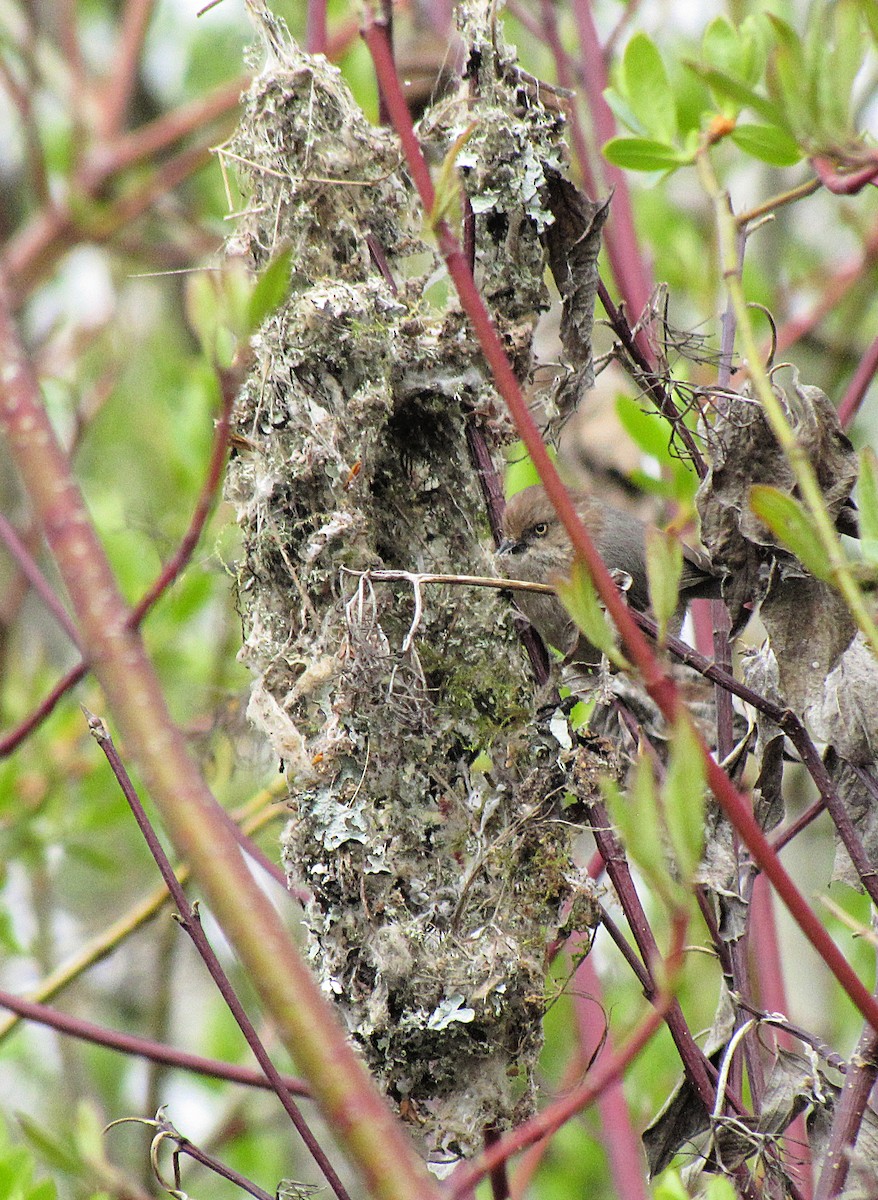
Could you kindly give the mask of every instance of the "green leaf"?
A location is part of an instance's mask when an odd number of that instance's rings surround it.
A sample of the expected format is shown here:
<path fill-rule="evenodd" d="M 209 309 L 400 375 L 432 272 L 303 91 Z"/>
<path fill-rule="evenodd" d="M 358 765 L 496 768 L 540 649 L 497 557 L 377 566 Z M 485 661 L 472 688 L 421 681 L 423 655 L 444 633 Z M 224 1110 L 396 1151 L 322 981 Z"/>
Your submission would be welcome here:
<path fill-rule="evenodd" d="M 292 248 L 287 246 L 278 253 L 261 272 L 250 296 L 247 311 L 247 333 L 255 332 L 269 315 L 278 307 L 289 294 Z"/>
<path fill-rule="evenodd" d="M 678 130 L 675 99 L 661 55 L 652 40 L 643 32 L 639 32 L 628 41 L 623 57 L 621 74 L 622 80 L 622 94 L 627 100 L 643 128 L 659 142 L 673 142 Z"/>
<path fill-rule="evenodd" d="M 53 1179 L 45 1179 L 33 1187 L 28 1191 L 26 1200 L 56 1200 L 57 1194 L 57 1187 Z"/>
<path fill-rule="evenodd" d="M 587 568 L 581 560 L 575 559 L 569 580 L 553 581 L 559 598 L 580 630 L 584 633 L 590 643 L 603 653 L 616 665 L 621 668 L 629 666 L 616 645 L 614 635 L 600 602 Z"/>
<path fill-rule="evenodd" d="M 669 621 L 674 616 L 679 604 L 679 586 L 683 563 L 682 547 L 678 538 L 672 534 L 651 526 L 646 532 L 646 561 L 650 602 L 659 627 L 659 637 L 662 642 L 666 635 Z"/>
<path fill-rule="evenodd" d="M 860 460 L 860 471 L 857 495 L 859 513 L 860 543 L 863 555 L 871 562 L 878 562 L 878 457 L 870 446 L 861 451 Z"/>
<path fill-rule="evenodd" d="M 736 1200 L 737 1193 L 735 1187 L 729 1179 L 723 1176 L 715 1176 L 709 1180 L 704 1196 L 704 1200 Z"/>
<path fill-rule="evenodd" d="M 17 1113 L 16 1119 L 27 1139 L 37 1150 L 46 1163 L 72 1178 L 82 1173 L 82 1162 L 69 1143 L 52 1130 L 46 1128 L 31 1117 L 23 1113 Z"/>
<path fill-rule="evenodd" d="M 873 41 L 876 47 L 878 47 L 878 5 L 875 5 L 874 0 L 860 0 L 860 5 L 861 11 L 864 16 Z"/>
<path fill-rule="evenodd" d="M 773 51 L 769 58 L 766 80 L 769 93 L 783 111 L 785 118 L 784 124 L 788 126 L 792 134 L 803 139 L 812 132 L 817 117 L 814 101 L 814 83 L 810 67 L 806 60 L 802 42 L 795 30 L 786 22 L 774 14 L 767 14 L 775 33 L 776 43 Z"/>
<path fill-rule="evenodd" d="M 863 36 L 862 15 L 857 0 L 836 0 L 830 13 L 826 15 L 826 24 L 831 23 L 830 48 L 818 76 L 821 88 L 821 109 L 825 113 L 826 123 L 840 140 L 852 132 L 851 103 L 855 79 L 861 68 L 869 48 Z"/>
<path fill-rule="evenodd" d="M 481 750 L 475 757 L 470 765 L 470 773 L 474 775 L 477 774 L 486 774 L 493 770 L 494 766 L 493 762 L 487 751 Z"/>
<path fill-rule="evenodd" d="M 22 1191 L 30 1184 L 33 1168 L 33 1160 L 25 1148 L 7 1150 L 0 1159 L 0 1198 L 12 1200 L 18 1200 L 22 1195 Z"/>
<path fill-rule="evenodd" d="M 786 131 L 774 125 L 738 124 L 730 135 L 732 141 L 747 154 L 771 165 L 779 167 L 791 166 L 799 162 L 804 156 L 804 152 Z"/>
<path fill-rule="evenodd" d="M 692 156 L 667 143 L 644 138 L 631 137 L 613 138 L 603 146 L 603 154 L 610 163 L 625 169 L 640 171 L 665 171 L 675 169 L 691 161 Z"/>
<path fill-rule="evenodd" d="M 774 43 L 770 26 L 762 12 L 748 15 L 741 24 L 738 30 L 742 46 L 742 57 L 739 73 L 745 82 L 754 85 L 763 77 L 770 47 Z"/>
<path fill-rule="evenodd" d="M 667 463 L 670 458 L 669 450 L 671 435 L 669 424 L 660 414 L 644 408 L 636 400 L 624 394 L 620 394 L 615 401 L 616 414 L 624 430 L 639 449 L 644 453 L 654 458 L 661 464 Z"/>
<path fill-rule="evenodd" d="M 601 780 L 600 785 L 610 816 L 620 835 L 629 856 L 649 883 L 650 887 L 672 907 L 682 907 L 686 902 L 686 895 L 670 874 L 665 853 L 666 838 L 664 832 L 652 761 L 646 753 L 639 753 L 628 793 L 623 793 L 614 781 Z"/>
<path fill-rule="evenodd" d="M 622 394 L 617 397 L 615 404 L 617 416 L 625 432 L 644 454 L 655 459 L 661 468 L 661 476 L 657 477 L 637 468 L 630 472 L 629 479 L 641 490 L 690 507 L 699 482 L 693 471 L 670 451 L 671 436 L 670 424 L 661 414 L 652 409 L 644 407 L 631 397 Z"/>
<path fill-rule="evenodd" d="M 652 1193 L 652 1200 L 691 1200 L 691 1194 L 680 1178 L 679 1173 L 675 1170 L 669 1170 L 664 1172 L 654 1186 Z"/>
<path fill-rule="evenodd" d="M 477 128 L 477 122 L 471 122 L 467 127 L 456 139 L 446 154 L 435 182 L 434 202 L 430 216 L 430 227 L 434 229 L 443 220 L 458 221 L 460 211 L 460 183 L 457 167 L 458 156 Z"/>
<path fill-rule="evenodd" d="M 751 109 L 769 123 L 787 128 L 788 124 L 784 116 L 783 110 L 778 104 L 763 96 L 747 83 L 721 70 L 693 62 L 685 64 L 706 82 L 717 98 L 733 100 L 741 109 L 747 108 Z"/>
<path fill-rule="evenodd" d="M 588 701 L 584 700 L 577 701 L 570 710 L 569 719 L 570 725 L 574 732 L 587 728 L 588 724 L 598 701 L 594 698 Z"/>
<path fill-rule="evenodd" d="M 673 732 L 669 762 L 663 790 L 665 820 L 671 845 L 684 881 L 690 881 L 700 861 L 703 849 L 706 770 L 703 755 L 691 722 L 688 718 L 682 717 L 676 722 Z"/>
<path fill-rule="evenodd" d="M 740 75 L 742 63 L 742 44 L 738 32 L 726 16 L 716 16 L 708 25 L 702 39 L 702 55 L 707 64 L 733 75 Z"/>
<path fill-rule="evenodd" d="M 639 119 L 627 99 L 612 87 L 604 89 L 603 95 L 609 107 L 618 121 L 636 135 L 645 137 L 649 132 Z"/>
<path fill-rule="evenodd" d="M 517 441 L 508 447 L 504 452 L 507 460 L 507 464 L 504 476 L 504 495 L 507 500 L 527 487 L 540 483 L 540 477 L 535 466 L 522 441 Z M 552 461 L 557 460 L 557 453 L 553 447 L 549 446 L 547 450 Z"/>
<path fill-rule="evenodd" d="M 755 485 L 750 488 L 749 501 L 751 509 L 796 556 L 811 574 L 825 581 L 832 580 L 832 569 L 824 550 L 819 543 L 811 521 L 802 505 L 793 497 L 775 488 L 764 485 Z"/>

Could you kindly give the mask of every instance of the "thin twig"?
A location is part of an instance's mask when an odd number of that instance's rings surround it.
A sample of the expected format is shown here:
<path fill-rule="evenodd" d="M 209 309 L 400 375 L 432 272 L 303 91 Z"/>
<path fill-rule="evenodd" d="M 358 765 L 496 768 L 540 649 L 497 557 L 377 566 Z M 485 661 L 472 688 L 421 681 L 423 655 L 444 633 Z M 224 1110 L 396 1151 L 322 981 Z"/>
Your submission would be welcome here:
<path fill-rule="evenodd" d="M 30 584 L 75 646 L 80 647 L 78 633 L 72 619 L 40 569 L 33 556 L 19 537 L 13 525 L 0 512 L 0 538 Z"/>
<path fill-rule="evenodd" d="M 138 67 L 147 31 L 156 0 L 126 0 L 120 23 L 120 31 L 113 57 L 113 68 L 111 76 L 101 98 L 99 118 L 102 138 L 108 142 L 117 136 L 123 126 L 131 96 L 137 83 Z"/>
<path fill-rule="evenodd" d="M 87 971 L 115 951 L 124 940 L 135 933 L 158 915 L 171 901 L 167 890 L 161 882 L 154 891 L 139 901 L 47 974 L 29 990 L 26 1001 L 44 1004 L 62 992 Z M 249 838 L 277 815 L 269 806 L 271 801 L 287 791 L 286 781 L 281 779 L 264 789 L 232 815 Z M 20 1018 L 14 1015 L 0 1019 L 0 1043 L 6 1039 L 16 1027 Z M 174 870 L 181 884 L 185 884 L 191 875 L 186 863 L 175 866 Z M 307 898 L 291 889 L 291 893 L 302 902 Z"/>
<path fill-rule="evenodd" d="M 139 1057 L 162 1065 L 256 1088 L 270 1090 L 274 1087 L 262 1070 L 224 1062 L 174 1048 L 154 1041 L 107 1028 L 0 989 L 0 1005 L 24 1019 L 41 1024 L 67 1035 L 122 1053 Z M 281 1076 L 284 1086 L 291 1094 L 307 1097 L 310 1093 L 303 1081 L 291 1076 Z"/>
<path fill-rule="evenodd" d="M 162 569 L 156 579 L 127 617 L 128 626 L 136 629 L 161 596 L 173 583 L 190 560 L 216 501 L 223 475 L 228 445 L 230 414 L 237 388 L 237 372 L 220 371 L 222 405 L 216 425 L 206 474 L 187 528 L 177 549 Z M 8 755 L 48 717 L 65 694 L 85 677 L 89 668 L 83 660 L 62 678 L 37 708 L 15 727 L 0 738 L 0 759 Z"/>
<path fill-rule="evenodd" d="M 234 990 L 229 979 L 205 934 L 196 908 L 190 903 L 150 822 L 124 765 L 102 720 L 83 707 L 89 728 L 107 759 L 177 908 L 181 925 L 189 936 L 274 1091 L 338 1200 L 349 1200 L 347 1191 L 288 1091 Z"/>

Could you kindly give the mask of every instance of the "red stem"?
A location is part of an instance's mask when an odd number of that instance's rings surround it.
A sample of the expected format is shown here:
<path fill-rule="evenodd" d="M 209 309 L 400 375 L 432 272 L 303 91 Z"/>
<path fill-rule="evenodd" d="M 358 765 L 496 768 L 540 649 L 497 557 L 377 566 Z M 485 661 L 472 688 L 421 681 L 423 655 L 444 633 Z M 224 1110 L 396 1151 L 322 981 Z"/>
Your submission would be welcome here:
<path fill-rule="evenodd" d="M 614 279 L 631 317 L 636 322 L 648 307 L 652 291 L 652 283 L 639 248 L 627 179 L 620 169 L 602 160 L 603 173 L 608 186 L 613 190 L 613 201 L 609 218 L 605 227 L 606 248 Z M 578 32 L 582 62 L 581 71 L 586 99 L 590 109 L 595 137 L 601 146 L 615 135 L 616 129 L 614 116 L 603 94 L 608 85 L 606 65 L 593 17 L 591 0 L 573 0 L 573 10 Z M 646 337 L 641 331 L 637 340 L 650 364 L 654 366 L 654 355 Z"/>
<path fill-rule="evenodd" d="M 0 512 L 0 538 L 5 544 L 7 549 L 34 590 L 40 597 L 74 645 L 79 649 L 79 637 L 75 626 L 67 611 L 43 574 L 32 555 L 19 537 L 15 529 L 4 515 Z"/>
<path fill-rule="evenodd" d="M 312 54 L 325 54 L 327 50 L 327 0 L 308 0 L 307 6 L 306 29 L 306 37 L 305 41 L 307 53 Z"/>
<path fill-rule="evenodd" d="M 190 560 L 214 505 L 223 476 L 228 445 L 230 414 L 235 395 L 235 385 L 233 373 L 219 371 L 222 396 L 222 407 L 216 425 L 207 472 L 188 526 L 178 548 L 162 569 L 157 578 L 126 618 L 129 628 L 136 628 L 161 596 L 173 583 Z M 57 704 L 69 690 L 82 680 L 88 671 L 88 665 L 83 661 L 69 671 L 57 684 L 41 704 L 18 725 L 0 738 L 0 759 L 7 756 L 49 716 Z M 78 644 L 75 628 L 72 639 Z"/>
<path fill-rule="evenodd" d="M 830 160 L 820 157 L 815 157 L 810 160 L 815 171 L 824 186 L 834 194 L 843 195 L 856 194 L 869 184 L 878 184 L 878 154 L 872 152 L 873 160 L 858 170 L 849 172 L 838 172 Z"/>
<path fill-rule="evenodd" d="M 877 335 L 861 360 L 846 390 L 838 409 L 839 421 L 843 428 L 847 428 L 855 417 L 878 370 L 878 337 Z"/>
<path fill-rule="evenodd" d="M 630 1110 L 621 1082 L 618 1078 L 611 1082 L 596 1101 L 602 1128 L 602 1141 L 607 1153 L 613 1185 L 613 1194 L 628 1200 L 648 1200 L 644 1178 L 642 1145 L 635 1131 Z M 602 995 L 601 984 L 591 955 L 586 955 L 579 964 L 572 981 L 574 1007 L 578 1033 L 584 1059 L 600 1063 L 604 1057 L 613 1055 L 612 1036 L 608 1033 L 604 1041 L 602 1029 L 596 1046 L 595 1041 L 594 1016 L 602 1013 L 601 1001 Z"/>

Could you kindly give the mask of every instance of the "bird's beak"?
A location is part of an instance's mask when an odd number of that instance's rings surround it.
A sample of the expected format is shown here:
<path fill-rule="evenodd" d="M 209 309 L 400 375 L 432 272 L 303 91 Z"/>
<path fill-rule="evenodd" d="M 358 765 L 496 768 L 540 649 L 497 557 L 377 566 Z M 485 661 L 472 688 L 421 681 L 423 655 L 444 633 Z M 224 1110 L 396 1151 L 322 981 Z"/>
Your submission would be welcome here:
<path fill-rule="evenodd" d="M 509 538 L 504 538 L 498 546 L 496 550 L 496 555 L 504 555 L 515 554 L 521 550 L 521 543 Z"/>

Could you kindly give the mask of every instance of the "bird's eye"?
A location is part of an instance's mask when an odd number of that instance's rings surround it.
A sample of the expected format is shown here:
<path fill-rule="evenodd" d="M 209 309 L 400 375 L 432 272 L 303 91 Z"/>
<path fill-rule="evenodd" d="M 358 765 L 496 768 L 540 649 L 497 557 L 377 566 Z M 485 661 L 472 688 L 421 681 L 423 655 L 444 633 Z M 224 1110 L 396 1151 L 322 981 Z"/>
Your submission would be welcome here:
<path fill-rule="evenodd" d="M 533 535 L 539 538 L 545 537 L 549 529 L 548 522 L 542 521 L 535 524 L 532 528 Z"/>

